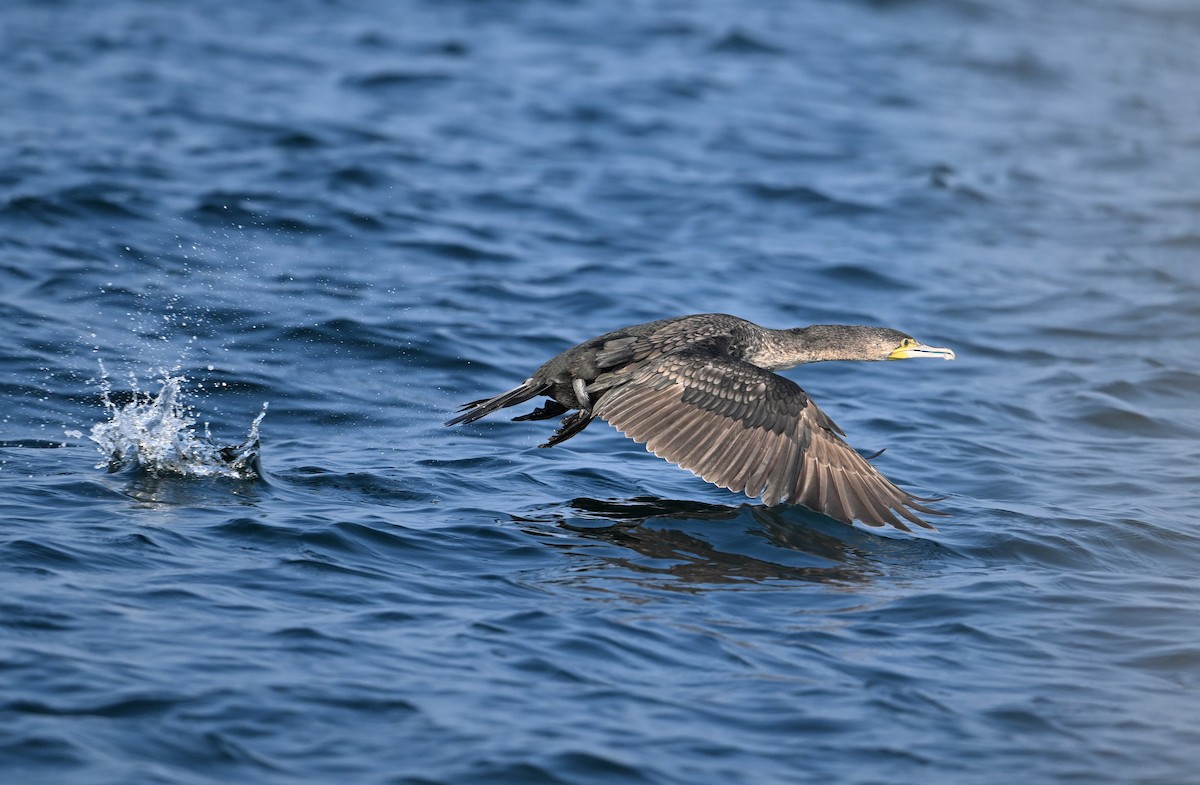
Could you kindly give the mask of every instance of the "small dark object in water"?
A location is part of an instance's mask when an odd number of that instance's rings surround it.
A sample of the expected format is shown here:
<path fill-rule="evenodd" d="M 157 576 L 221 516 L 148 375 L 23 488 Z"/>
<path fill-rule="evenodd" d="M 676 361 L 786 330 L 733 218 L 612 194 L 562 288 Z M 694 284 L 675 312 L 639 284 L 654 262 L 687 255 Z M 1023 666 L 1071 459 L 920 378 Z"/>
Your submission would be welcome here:
<path fill-rule="evenodd" d="M 805 363 L 834 360 L 878 361 L 924 357 L 955 359 L 951 349 L 926 346 L 896 330 L 868 326 L 820 325 L 782 330 L 769 329 L 726 314 L 697 314 L 635 325 L 590 339 L 550 359 L 520 386 L 495 397 L 468 402 L 447 425 L 473 422 L 492 412 L 544 395 L 551 400 L 516 421 L 548 419 L 573 410 L 542 448 L 569 440 L 598 416 L 652 452 L 714 484 L 770 504 L 796 503 L 845 523 L 858 520 L 871 526 L 890 525 L 910 532 L 904 521 L 929 529 L 935 528 L 915 514 L 945 515 L 920 503 L 937 500 L 914 496 L 894 485 L 843 440 L 844 433 L 795 383 L 772 372 Z"/>

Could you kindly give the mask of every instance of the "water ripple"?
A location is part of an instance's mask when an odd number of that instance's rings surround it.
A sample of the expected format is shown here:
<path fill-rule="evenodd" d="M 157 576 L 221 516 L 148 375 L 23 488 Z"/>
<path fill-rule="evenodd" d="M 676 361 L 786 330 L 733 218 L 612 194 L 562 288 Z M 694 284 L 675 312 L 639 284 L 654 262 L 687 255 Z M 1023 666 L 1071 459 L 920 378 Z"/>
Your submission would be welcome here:
<path fill-rule="evenodd" d="M 26 782 L 650 782 L 1007 782 L 1016 759 L 1033 782 L 1188 782 L 1195 771 L 1195 470 L 1200 432 L 1195 209 L 1197 159 L 1196 12 L 1149 1 L 985 4 L 962 0 L 735 6 L 731 4 L 297 2 L 281 15 L 258 4 L 16 3 L 0 26 L 0 142 L 0 364 L 0 540 L 4 775 Z M 947 497 L 937 534 L 880 536 L 806 511 L 749 504 L 664 463 L 601 424 L 554 450 L 536 449 L 553 425 L 493 421 L 450 432 L 440 425 L 460 402 L 512 387 L 553 354 L 602 331 L 670 314 L 732 311 L 772 327 L 841 321 L 891 325 L 959 351 L 955 365 L 825 364 L 787 371 L 865 448 L 888 448 L 877 464 L 906 488 Z M 209 476 L 222 444 L 239 442 L 264 402 L 257 480 Z M 86 432 L 107 425 L 130 465 L 109 474 Z M 136 380 L 181 378 L 182 409 Z"/>

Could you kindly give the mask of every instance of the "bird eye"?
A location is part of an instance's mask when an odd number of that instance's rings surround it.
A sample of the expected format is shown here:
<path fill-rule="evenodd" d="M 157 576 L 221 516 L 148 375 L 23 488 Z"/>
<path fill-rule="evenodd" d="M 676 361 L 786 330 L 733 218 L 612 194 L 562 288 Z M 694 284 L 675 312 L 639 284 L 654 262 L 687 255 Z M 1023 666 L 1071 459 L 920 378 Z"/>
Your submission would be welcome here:
<path fill-rule="evenodd" d="M 903 339 L 901 344 L 901 348 L 909 348 L 915 345 L 916 341 L 910 338 Z"/>

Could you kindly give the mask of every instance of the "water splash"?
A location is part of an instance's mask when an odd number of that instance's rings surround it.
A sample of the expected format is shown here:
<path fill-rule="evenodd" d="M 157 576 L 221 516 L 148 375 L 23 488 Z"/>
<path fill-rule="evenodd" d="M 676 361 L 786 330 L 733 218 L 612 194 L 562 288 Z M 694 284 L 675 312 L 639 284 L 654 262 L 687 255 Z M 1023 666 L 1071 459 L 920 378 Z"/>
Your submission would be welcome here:
<path fill-rule="evenodd" d="M 253 421 L 246 439 L 238 446 L 218 447 L 213 441 L 207 425 L 198 433 L 194 408 L 184 402 L 186 377 L 163 374 L 161 390 L 156 394 L 138 391 L 135 379 L 132 400 L 120 406 L 113 401 L 107 374 L 103 373 L 100 381 L 103 403 L 110 420 L 92 426 L 90 436 L 107 459 L 96 466 L 114 472 L 130 466 L 158 475 L 166 474 L 199 477 L 215 476 L 237 479 L 255 479 L 261 475 L 259 460 L 259 427 L 267 411 L 267 403 Z"/>

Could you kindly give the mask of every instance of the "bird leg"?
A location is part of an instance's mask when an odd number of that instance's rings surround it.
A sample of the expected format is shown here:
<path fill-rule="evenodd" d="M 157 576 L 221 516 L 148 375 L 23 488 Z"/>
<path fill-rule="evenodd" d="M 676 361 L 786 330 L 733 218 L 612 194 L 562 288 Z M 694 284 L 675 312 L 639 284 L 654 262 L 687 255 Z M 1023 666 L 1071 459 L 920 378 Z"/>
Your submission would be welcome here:
<path fill-rule="evenodd" d="M 569 415 L 562 420 L 559 427 L 548 441 L 538 447 L 548 448 L 567 440 L 581 431 L 590 423 L 594 416 L 590 409 L 582 409 Z"/>
<path fill-rule="evenodd" d="M 513 418 L 513 422 L 549 419 L 562 414 L 568 411 L 567 407 L 554 400 L 549 400 L 547 403 L 531 412 L 524 415 Z"/>

